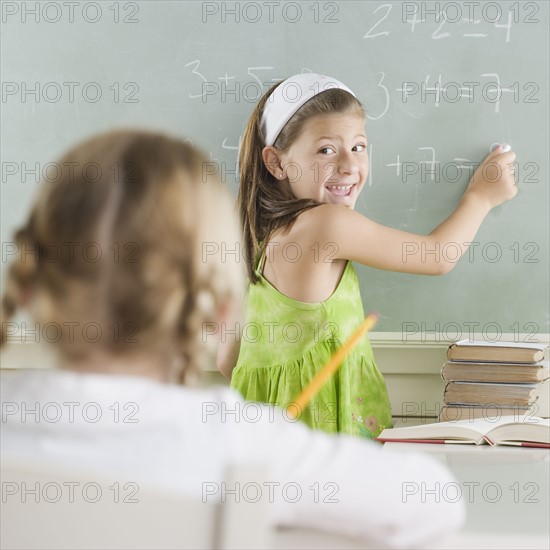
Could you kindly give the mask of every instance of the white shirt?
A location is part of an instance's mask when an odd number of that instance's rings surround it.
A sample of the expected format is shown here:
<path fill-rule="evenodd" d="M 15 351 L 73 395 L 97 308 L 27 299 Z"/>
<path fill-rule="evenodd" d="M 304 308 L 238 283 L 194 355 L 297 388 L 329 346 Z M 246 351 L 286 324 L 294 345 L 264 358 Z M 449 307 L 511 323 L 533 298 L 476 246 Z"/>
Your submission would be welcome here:
<path fill-rule="evenodd" d="M 365 538 L 397 548 L 420 546 L 456 530 L 464 521 L 463 502 L 448 502 L 443 498 L 404 498 L 404 484 L 432 491 L 455 481 L 444 465 L 431 457 L 413 453 L 395 454 L 384 452 L 379 444 L 352 436 L 327 434 L 312 430 L 288 417 L 283 410 L 242 400 L 236 392 L 223 386 L 197 389 L 159 383 L 139 377 L 75 373 L 63 371 L 2 372 L 1 396 L 2 406 L 2 452 L 47 460 L 68 465 L 89 466 L 124 479 L 204 498 L 205 482 L 221 483 L 229 464 L 259 464 L 268 466 L 275 499 L 270 511 L 273 522 L 279 525 L 308 527 Z M 302 496 L 294 503 L 277 491 L 288 483 L 301 488 Z M 317 498 L 311 488 L 315 483 L 318 489 Z"/>

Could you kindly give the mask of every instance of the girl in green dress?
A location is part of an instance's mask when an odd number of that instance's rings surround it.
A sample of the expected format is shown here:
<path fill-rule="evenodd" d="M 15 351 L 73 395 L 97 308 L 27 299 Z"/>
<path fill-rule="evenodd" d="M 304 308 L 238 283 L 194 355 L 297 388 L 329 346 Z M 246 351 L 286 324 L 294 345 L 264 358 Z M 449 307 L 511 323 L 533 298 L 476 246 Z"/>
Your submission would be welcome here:
<path fill-rule="evenodd" d="M 244 325 L 235 324 L 240 337 L 233 342 L 222 337 L 218 354 L 218 368 L 231 379 L 231 386 L 240 391 L 245 399 L 288 407 L 365 317 L 353 261 L 386 270 L 435 275 L 447 273 L 458 260 L 425 253 L 452 243 L 463 255 L 490 209 L 516 195 L 512 168 L 515 154 L 497 147 L 475 173 L 457 209 L 428 235 L 418 235 L 383 226 L 354 211 L 354 206 L 369 174 L 364 109 L 354 93 L 338 80 L 316 74 L 298 74 L 274 86 L 262 97 L 250 118 L 241 145 L 239 203 L 249 281 Z M 373 438 L 391 424 L 390 404 L 384 380 L 377 367 L 368 337 L 349 354 L 341 367 L 298 416 L 310 426 L 330 432 L 344 432 Z M 498 171 L 487 170 L 488 163 L 496 163 Z"/>

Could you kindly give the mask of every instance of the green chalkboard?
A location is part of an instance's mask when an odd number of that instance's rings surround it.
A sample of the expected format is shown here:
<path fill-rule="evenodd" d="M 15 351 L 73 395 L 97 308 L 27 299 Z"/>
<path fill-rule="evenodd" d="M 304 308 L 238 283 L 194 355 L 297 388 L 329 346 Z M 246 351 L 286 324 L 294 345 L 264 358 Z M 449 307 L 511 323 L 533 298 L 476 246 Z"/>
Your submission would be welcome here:
<path fill-rule="evenodd" d="M 339 78 L 355 91 L 367 109 L 371 174 L 356 209 L 380 223 L 416 233 L 427 233 L 452 212 L 467 184 L 473 166 L 484 158 L 493 142 L 511 143 L 518 156 L 517 176 L 520 192 L 517 198 L 489 213 L 470 252 L 450 274 L 440 277 L 406 275 L 357 266 L 366 309 L 376 309 L 382 314 L 377 330 L 399 338 L 434 329 L 443 337 L 465 336 L 469 333 L 548 333 L 549 313 L 548 119 L 549 2 L 402 2 L 394 1 L 294 2 L 102 1 L 98 2 L 2 2 L 1 70 L 2 84 L 2 241 L 9 241 L 12 231 L 23 219 L 46 165 L 77 140 L 112 127 L 138 126 L 165 130 L 190 139 L 217 163 L 222 177 L 236 194 L 236 163 L 240 137 L 258 96 L 274 82 L 301 71 L 321 72 Z"/>

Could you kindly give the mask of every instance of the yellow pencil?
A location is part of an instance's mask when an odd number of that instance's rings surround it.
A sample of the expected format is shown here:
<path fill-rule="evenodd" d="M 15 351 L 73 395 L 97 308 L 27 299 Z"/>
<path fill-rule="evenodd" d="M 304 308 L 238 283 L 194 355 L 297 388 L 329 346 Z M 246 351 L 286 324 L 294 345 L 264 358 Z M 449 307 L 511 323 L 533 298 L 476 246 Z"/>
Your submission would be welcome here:
<path fill-rule="evenodd" d="M 370 313 L 352 335 L 334 354 L 329 361 L 313 378 L 309 384 L 302 392 L 287 408 L 287 412 L 290 416 L 295 417 L 299 416 L 301 412 L 307 405 L 313 396 L 319 391 L 322 386 L 337 370 L 345 358 L 356 344 L 358 343 L 368 330 L 372 329 L 378 320 L 378 313 Z"/>

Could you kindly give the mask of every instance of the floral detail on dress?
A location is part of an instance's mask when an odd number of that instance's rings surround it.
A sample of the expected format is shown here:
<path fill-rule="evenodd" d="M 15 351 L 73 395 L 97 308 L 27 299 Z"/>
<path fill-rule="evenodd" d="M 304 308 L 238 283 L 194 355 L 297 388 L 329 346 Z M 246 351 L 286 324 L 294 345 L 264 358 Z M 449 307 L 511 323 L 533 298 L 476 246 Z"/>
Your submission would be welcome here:
<path fill-rule="evenodd" d="M 357 427 L 356 428 L 361 436 L 371 439 L 375 438 L 377 435 L 384 427 L 380 425 L 379 419 L 375 416 L 371 415 L 369 416 L 357 415 L 351 410 L 351 416 L 352 420 Z M 356 400 L 357 404 L 363 412 L 367 414 L 370 412 L 364 397 L 357 397 Z"/>
<path fill-rule="evenodd" d="M 379 426 L 379 422 L 378 420 L 375 416 L 371 416 L 367 419 L 365 419 L 364 423 L 368 430 L 369 429 L 373 433 L 377 431 Z"/>

